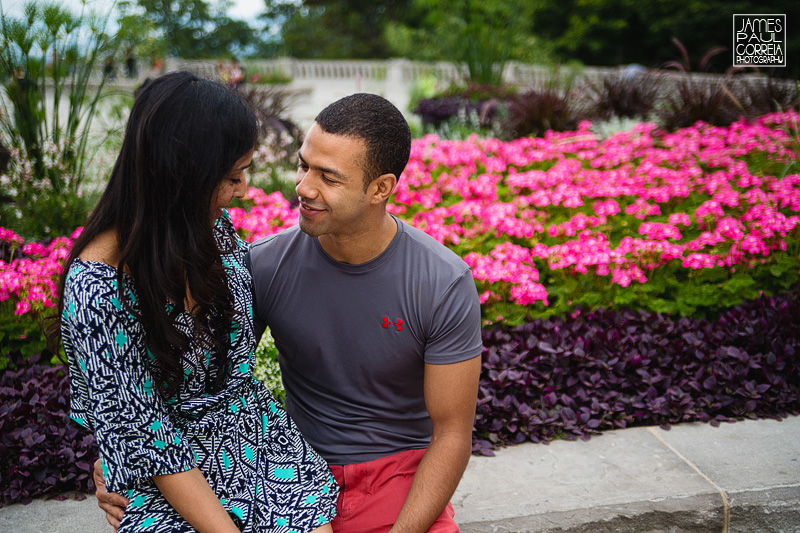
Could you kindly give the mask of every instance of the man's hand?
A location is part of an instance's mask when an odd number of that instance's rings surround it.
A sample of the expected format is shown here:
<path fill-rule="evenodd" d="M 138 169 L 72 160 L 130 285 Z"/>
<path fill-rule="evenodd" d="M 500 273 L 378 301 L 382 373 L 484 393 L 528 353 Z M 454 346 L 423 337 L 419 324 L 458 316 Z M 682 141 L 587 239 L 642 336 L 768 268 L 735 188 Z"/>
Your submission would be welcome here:
<path fill-rule="evenodd" d="M 110 525 L 114 526 L 114 533 L 116 533 L 125 510 L 130 500 L 117 493 L 107 491 L 101 465 L 100 458 L 94 462 L 93 479 L 96 486 L 96 494 L 98 505 L 106 514 L 106 518 Z"/>

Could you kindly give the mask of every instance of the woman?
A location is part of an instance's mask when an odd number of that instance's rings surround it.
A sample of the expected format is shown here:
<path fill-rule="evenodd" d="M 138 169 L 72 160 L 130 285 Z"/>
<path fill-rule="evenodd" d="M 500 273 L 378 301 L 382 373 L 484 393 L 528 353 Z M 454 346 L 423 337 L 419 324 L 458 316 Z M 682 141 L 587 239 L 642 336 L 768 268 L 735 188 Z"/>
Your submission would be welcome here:
<path fill-rule="evenodd" d="M 257 130 L 256 118 L 244 102 L 224 85 L 183 72 L 157 78 L 138 92 L 127 125 L 123 145 L 104 193 L 73 247 L 62 279 L 60 306 L 61 334 L 70 369 L 72 419 L 96 432 L 107 490 L 124 493 L 130 500 L 118 531 L 330 531 L 338 490 L 325 462 L 308 446 L 282 408 L 251 373 L 255 340 L 252 325 L 251 277 L 242 262 L 247 245 L 239 240 L 224 209 L 234 197 L 243 197 Z"/>

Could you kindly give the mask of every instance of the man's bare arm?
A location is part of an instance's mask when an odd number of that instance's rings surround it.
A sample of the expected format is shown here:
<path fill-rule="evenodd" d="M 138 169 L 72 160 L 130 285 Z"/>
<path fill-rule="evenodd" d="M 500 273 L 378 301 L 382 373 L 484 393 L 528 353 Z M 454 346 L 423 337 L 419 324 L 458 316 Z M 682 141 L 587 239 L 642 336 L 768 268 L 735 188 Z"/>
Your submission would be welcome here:
<path fill-rule="evenodd" d="M 425 532 L 443 511 L 456 489 L 468 462 L 472 446 L 472 431 L 474 423 L 478 386 L 481 368 L 481 356 L 463 362 L 445 365 L 425 364 L 424 387 L 425 402 L 433 424 L 433 434 L 431 442 L 417 470 L 405 502 L 390 533 Z"/>

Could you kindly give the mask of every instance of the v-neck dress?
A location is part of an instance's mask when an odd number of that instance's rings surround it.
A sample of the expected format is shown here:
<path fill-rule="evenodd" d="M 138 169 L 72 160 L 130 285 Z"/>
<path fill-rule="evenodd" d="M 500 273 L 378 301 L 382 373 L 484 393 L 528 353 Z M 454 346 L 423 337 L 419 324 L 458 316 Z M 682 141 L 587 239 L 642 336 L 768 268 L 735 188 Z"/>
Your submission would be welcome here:
<path fill-rule="evenodd" d="M 65 286 L 62 335 L 71 381 L 71 416 L 78 423 L 96 433 L 107 489 L 126 495 L 130 500 L 118 532 L 188 532 L 194 529 L 171 507 L 150 478 L 155 475 L 170 474 L 198 467 L 240 529 L 245 532 L 304 533 L 333 520 L 339 490 L 327 464 L 306 442 L 279 402 L 252 374 L 256 341 L 253 331 L 252 280 L 243 260 L 248 245 L 238 238 L 227 215 L 218 219 L 214 232 L 221 250 L 234 249 L 222 255 L 237 313 L 231 328 L 226 381 L 218 394 L 205 393 L 206 373 L 215 371 L 212 354 L 195 345 L 183 359 L 184 378 L 177 396 L 166 401 L 154 388 L 152 368 L 156 361 L 148 349 L 143 325 L 122 305 L 115 268 L 104 263 L 75 260 L 70 266 Z M 122 289 L 134 311 L 138 311 L 136 283 L 125 275 Z M 192 314 L 182 313 L 175 322 L 179 329 L 189 334 L 194 331 Z"/>

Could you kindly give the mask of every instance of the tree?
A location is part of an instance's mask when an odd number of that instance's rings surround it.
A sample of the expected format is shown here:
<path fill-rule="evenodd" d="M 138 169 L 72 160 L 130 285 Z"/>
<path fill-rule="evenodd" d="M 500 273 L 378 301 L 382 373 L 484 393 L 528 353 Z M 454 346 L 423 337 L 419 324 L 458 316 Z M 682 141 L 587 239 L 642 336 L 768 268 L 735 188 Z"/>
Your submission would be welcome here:
<path fill-rule="evenodd" d="M 715 47 L 724 46 L 730 49 L 733 43 L 732 14 L 785 13 L 788 21 L 800 20 L 800 5 L 794 0 L 769 0 L 762 2 L 742 0 L 655 0 L 647 2 L 639 0 L 536 0 L 536 14 L 533 27 L 535 33 L 552 42 L 561 60 L 576 59 L 588 65 L 607 66 L 634 63 L 657 68 L 681 55 L 671 41 L 674 36 L 685 45 L 690 55 L 690 63 L 695 66 L 705 53 Z M 797 70 L 796 62 L 800 54 L 800 43 L 789 34 L 787 56 L 795 61 L 795 69 L 775 69 L 784 75 Z M 722 72 L 732 64 L 731 54 L 720 54 L 710 66 L 711 70 Z"/>
<path fill-rule="evenodd" d="M 456 61 L 468 66 L 469 77 L 487 79 L 495 77 L 506 59 L 544 60 L 548 55 L 531 34 L 531 1 L 527 0 L 308 0 L 301 2 L 290 0 L 270 0 L 264 18 L 268 24 L 282 27 L 281 38 L 284 55 L 302 58 L 371 58 L 406 57 L 411 59 Z"/>
<path fill-rule="evenodd" d="M 118 29 L 118 37 L 121 49 L 140 58 L 147 58 L 152 61 L 167 54 L 167 43 L 158 35 L 158 31 L 153 21 L 142 18 L 130 2 L 124 1 L 117 4 L 119 11 L 117 19 Z"/>
<path fill-rule="evenodd" d="M 231 19 L 224 13 L 231 4 L 231 0 L 225 0 L 213 6 L 206 0 L 135 0 L 135 4 L 128 2 L 123 3 L 131 13 L 137 5 L 142 12 L 140 16 L 145 22 L 153 27 L 164 44 L 164 50 L 166 54 L 188 59 L 201 58 L 222 57 L 234 55 L 246 55 L 249 48 L 259 43 L 259 31 L 242 21 Z"/>
<path fill-rule="evenodd" d="M 307 0 L 299 4 L 290 0 L 274 0 L 269 3 L 265 19 L 282 26 L 282 39 L 285 55 L 301 58 L 387 58 L 393 52 L 384 38 L 384 30 L 389 22 L 406 19 L 412 0 Z"/>
<path fill-rule="evenodd" d="M 533 3 L 528 0 L 413 0 L 412 6 L 417 16 L 409 21 L 417 26 L 399 21 L 388 25 L 386 37 L 395 52 L 406 57 L 424 60 L 450 60 L 465 66 L 465 77 L 474 82 L 495 84 L 499 83 L 505 63 L 511 59 L 532 62 L 549 62 L 549 52 L 531 34 L 531 25 L 535 11 Z"/>

